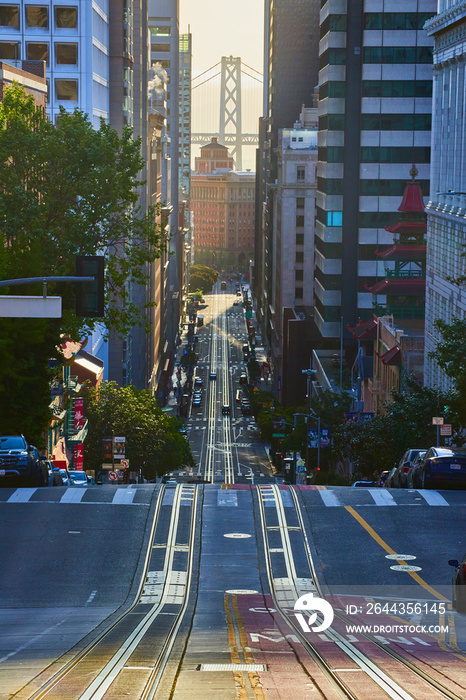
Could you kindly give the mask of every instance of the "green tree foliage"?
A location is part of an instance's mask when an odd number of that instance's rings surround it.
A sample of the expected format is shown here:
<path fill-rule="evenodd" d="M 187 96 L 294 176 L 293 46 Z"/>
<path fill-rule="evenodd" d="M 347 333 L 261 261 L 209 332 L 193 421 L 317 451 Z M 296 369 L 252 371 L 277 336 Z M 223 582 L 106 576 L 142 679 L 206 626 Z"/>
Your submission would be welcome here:
<path fill-rule="evenodd" d="M 462 427 L 466 427 L 466 319 L 461 319 L 454 317 L 449 325 L 441 320 L 434 321 L 434 325 L 439 332 L 442 339 L 437 345 L 435 351 L 430 353 L 430 357 L 436 360 L 441 369 L 453 380 L 453 389 L 448 398 L 448 412 Z"/>
<path fill-rule="evenodd" d="M 393 392 L 393 401 L 384 405 L 384 412 L 363 423 L 346 423 L 336 430 L 334 436 L 335 445 L 342 455 L 350 458 L 360 474 L 370 476 L 383 470 L 389 470 L 396 466 L 404 452 L 409 448 L 429 448 L 436 443 L 436 428 L 432 424 L 432 416 L 441 415 L 442 408 L 449 400 L 449 395 L 434 389 L 419 386 L 415 380 L 407 379 L 408 393 Z"/>
<path fill-rule="evenodd" d="M 145 284 L 145 264 L 159 256 L 166 243 L 155 223 L 155 208 L 143 213 L 138 206 L 142 161 L 139 140 L 133 139 L 130 128 L 124 128 L 122 136 L 102 121 L 99 130 L 94 130 L 88 116 L 78 110 L 68 113 L 63 110 L 55 126 L 20 86 L 6 88 L 0 107 L 0 226 L 4 243 L 0 248 L 0 279 L 74 275 L 76 255 L 106 254 L 106 327 L 124 335 L 134 324 L 145 324 L 145 310 L 136 307 L 128 297 L 127 285 L 128 279 Z M 28 440 L 38 442 L 50 419 L 49 405 L 50 401 L 48 359 L 59 358 L 57 347 L 62 333 L 77 340 L 96 325 L 94 319 L 76 319 L 74 285 L 61 283 L 49 285 L 48 293 L 63 298 L 63 318 L 58 320 L 0 319 L 0 431 L 5 432 L 24 432 Z M 42 284 L 9 289 L 1 288 L 0 293 L 41 295 Z"/>
<path fill-rule="evenodd" d="M 146 478 L 154 478 L 174 469 L 195 465 L 188 442 L 179 431 L 182 422 L 162 411 L 150 391 L 138 390 L 132 386 L 120 387 L 114 382 L 105 382 L 97 389 L 84 390 L 85 404 L 85 414 L 89 421 L 89 432 L 84 444 L 86 469 L 98 469 L 102 461 L 102 437 L 126 436 L 126 457 L 130 460 L 130 470 L 137 470 L 142 467 Z"/>
<path fill-rule="evenodd" d="M 136 323 L 144 324 L 145 310 L 137 308 L 128 298 L 127 281 L 131 280 L 146 284 L 145 263 L 155 260 L 166 243 L 155 224 L 155 208 L 144 213 L 138 205 L 141 182 L 139 176 L 143 163 L 140 153 L 140 139 L 133 139 L 130 127 L 124 128 L 121 136 L 102 120 L 100 130 L 95 130 L 86 114 L 76 109 L 72 114 L 62 111 L 56 125 L 52 124 L 20 86 L 16 85 L 6 90 L 0 109 L 0 224 L 6 245 L 0 252 L 0 270 L 2 278 L 74 275 L 76 254 L 90 255 L 106 253 L 106 326 L 124 334 Z M 59 293 L 64 299 L 63 331 L 75 338 L 96 324 L 92 319 L 76 319 L 74 312 L 74 290 L 72 284 L 51 286 L 50 293 Z M 31 294 L 42 290 L 36 286 Z"/>
<path fill-rule="evenodd" d="M 216 270 L 202 265 L 192 265 L 190 269 L 190 288 L 192 291 L 197 290 L 202 290 L 203 293 L 208 293 L 212 291 L 213 285 L 218 281 L 219 274 Z"/>

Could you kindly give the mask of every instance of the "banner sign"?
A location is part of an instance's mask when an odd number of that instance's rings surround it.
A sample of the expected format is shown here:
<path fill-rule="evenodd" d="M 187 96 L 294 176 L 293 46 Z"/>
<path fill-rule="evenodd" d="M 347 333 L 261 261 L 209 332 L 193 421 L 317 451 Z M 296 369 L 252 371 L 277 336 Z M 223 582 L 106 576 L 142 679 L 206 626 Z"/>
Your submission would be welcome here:
<path fill-rule="evenodd" d="M 103 461 L 112 460 L 113 454 L 113 439 L 111 438 L 103 438 L 102 441 L 102 455 Z"/>
<path fill-rule="evenodd" d="M 74 464 L 74 468 L 78 471 L 82 471 L 84 470 L 83 447 L 83 443 L 79 443 L 74 446 L 74 458 L 73 460 Z"/>
<path fill-rule="evenodd" d="M 114 458 L 117 459 L 124 459 L 125 457 L 125 442 L 126 438 L 124 437 L 115 437 L 114 440 Z"/>
<path fill-rule="evenodd" d="M 84 398 L 76 398 L 74 401 L 74 430 L 81 430 L 84 425 Z"/>

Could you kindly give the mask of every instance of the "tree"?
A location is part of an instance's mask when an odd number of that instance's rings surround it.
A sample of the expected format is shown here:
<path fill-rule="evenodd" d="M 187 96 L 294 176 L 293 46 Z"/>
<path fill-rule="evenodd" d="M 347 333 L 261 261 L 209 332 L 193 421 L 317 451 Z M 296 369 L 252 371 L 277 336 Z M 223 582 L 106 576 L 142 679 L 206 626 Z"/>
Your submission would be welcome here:
<path fill-rule="evenodd" d="M 384 404 L 384 413 L 380 413 L 364 423 L 346 423 L 336 430 L 334 436 L 335 445 L 342 455 L 350 457 L 358 472 L 367 477 L 384 470 L 390 470 L 397 464 L 402 455 L 408 448 L 419 447 L 428 448 L 436 443 L 436 428 L 432 424 L 432 417 L 439 414 L 442 408 L 450 399 L 449 394 L 430 388 L 419 386 L 415 380 L 408 378 L 406 384 L 410 393 L 393 392 L 393 401 Z M 456 439 L 461 440 L 459 427 L 456 431 Z"/>
<path fill-rule="evenodd" d="M 143 469 L 146 478 L 154 478 L 171 470 L 185 466 L 195 467 L 195 463 L 188 442 L 179 431 L 181 421 L 163 412 L 150 391 L 138 390 L 132 386 L 120 387 L 114 382 L 105 382 L 98 388 L 84 390 L 85 412 L 89 422 L 88 436 L 84 444 L 84 457 L 87 468 L 98 470 L 102 462 L 102 438 L 114 435 L 126 437 L 126 457 L 129 461 L 131 470 Z"/>
<path fill-rule="evenodd" d="M 449 324 L 441 320 L 435 320 L 434 325 L 439 332 L 442 339 L 437 345 L 435 350 L 429 353 L 430 357 L 436 360 L 441 369 L 453 380 L 453 389 L 448 398 L 447 405 L 449 414 L 460 423 L 461 427 L 466 427 L 466 320 L 455 317 Z"/>
<path fill-rule="evenodd" d="M 146 310 L 135 306 L 128 295 L 128 280 L 145 285 L 147 264 L 159 256 L 167 242 L 156 225 L 156 209 L 142 211 L 138 204 L 141 182 L 139 173 L 143 165 L 139 139 L 133 139 L 130 128 L 124 128 L 121 136 L 102 120 L 99 130 L 94 129 L 87 115 L 78 110 L 68 113 L 62 110 L 56 124 L 51 123 L 41 109 L 35 107 L 33 98 L 16 84 L 6 89 L 0 107 L 0 225 L 4 242 L 0 249 L 0 279 L 74 275 L 76 255 L 105 254 L 106 329 L 125 335 L 133 325 L 145 324 Z M 49 285 L 48 293 L 61 296 L 63 300 L 63 318 L 58 320 L 0 319 L 0 423 L 4 432 L 24 432 L 29 440 L 38 443 L 50 420 L 49 358 L 60 358 L 57 348 L 62 334 L 78 340 L 95 327 L 96 320 L 77 318 L 74 312 L 75 294 L 73 285 L 61 283 Z M 20 287 L 20 294 L 42 294 L 42 284 Z M 1 293 L 12 292 L 2 287 Z"/>
<path fill-rule="evenodd" d="M 202 290 L 203 293 L 208 293 L 212 291 L 213 285 L 217 282 L 219 275 L 217 271 L 203 265 L 192 265 L 190 269 L 190 290 Z"/>

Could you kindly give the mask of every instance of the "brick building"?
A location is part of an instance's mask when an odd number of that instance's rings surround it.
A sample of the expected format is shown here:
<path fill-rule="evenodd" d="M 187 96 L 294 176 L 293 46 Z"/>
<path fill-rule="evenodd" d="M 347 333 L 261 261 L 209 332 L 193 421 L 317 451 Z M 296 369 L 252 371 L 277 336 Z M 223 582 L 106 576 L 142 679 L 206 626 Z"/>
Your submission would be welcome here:
<path fill-rule="evenodd" d="M 46 112 L 47 104 L 47 87 L 45 75 L 45 61 L 24 61 L 15 61 L 16 65 L 4 61 L 0 61 L 0 100 L 3 100 L 4 92 L 5 88 L 11 86 L 15 81 L 25 88 L 26 93 L 33 96 L 36 106 L 42 107 Z"/>
<path fill-rule="evenodd" d="M 214 137 L 210 143 L 201 148 L 201 155 L 195 159 L 195 171 L 191 177 L 192 189 L 191 200 L 194 222 L 194 241 L 196 261 L 214 265 L 240 267 L 247 264 L 248 259 L 253 256 L 254 242 L 255 173 L 249 171 L 241 172 L 233 170 L 234 164 L 233 158 L 228 155 L 228 149 Z"/>

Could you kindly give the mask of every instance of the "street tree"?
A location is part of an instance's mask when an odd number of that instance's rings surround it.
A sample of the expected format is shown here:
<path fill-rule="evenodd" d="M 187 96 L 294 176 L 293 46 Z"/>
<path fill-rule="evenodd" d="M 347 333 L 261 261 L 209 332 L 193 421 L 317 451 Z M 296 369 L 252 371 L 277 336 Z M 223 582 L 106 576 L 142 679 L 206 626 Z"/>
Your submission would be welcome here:
<path fill-rule="evenodd" d="M 85 402 L 85 414 L 89 422 L 88 436 L 84 444 L 84 460 L 87 468 L 98 470 L 103 460 L 102 439 L 114 436 L 124 436 L 126 440 L 126 456 L 129 460 L 131 470 L 143 469 L 146 478 L 154 478 L 174 469 L 186 466 L 195 466 L 188 441 L 179 431 L 181 421 L 163 411 L 150 391 L 138 390 L 132 386 L 121 387 L 115 382 L 104 382 L 100 387 L 85 389 L 83 393 Z"/>
<path fill-rule="evenodd" d="M 130 127 L 123 128 L 121 136 L 102 120 L 99 129 L 94 129 L 88 116 L 77 109 L 70 114 L 63 109 L 54 125 L 21 86 L 15 84 L 5 90 L 0 107 L 0 223 L 4 244 L 0 249 L 0 273 L 2 279 L 74 275 L 76 255 L 105 254 L 105 328 L 124 336 L 135 325 L 145 325 L 146 309 L 137 307 L 128 295 L 128 280 L 145 285 L 148 263 L 158 258 L 167 243 L 156 222 L 156 209 L 142 210 L 139 205 L 142 162 L 139 139 L 134 139 Z M 48 360 L 60 357 L 57 348 L 62 334 L 78 340 L 95 327 L 96 319 L 77 318 L 75 314 L 75 292 L 73 284 L 50 284 L 48 292 L 63 297 L 63 318 L 58 320 L 0 319 L 0 420 L 4 431 L 16 431 L 22 426 L 32 426 L 27 439 L 38 441 L 50 418 Z M 42 285 L 20 287 L 20 294 L 42 294 Z M 1 293 L 12 293 L 3 287 Z M 14 403 L 7 400 L 15 395 Z"/>
<path fill-rule="evenodd" d="M 200 290 L 204 293 L 208 293 L 212 291 L 213 285 L 217 282 L 219 275 L 217 271 L 209 267 L 202 265 L 192 265 L 190 268 L 190 291 Z"/>

